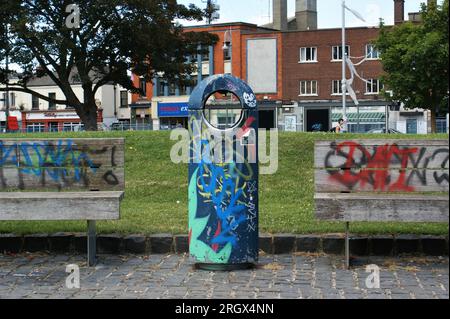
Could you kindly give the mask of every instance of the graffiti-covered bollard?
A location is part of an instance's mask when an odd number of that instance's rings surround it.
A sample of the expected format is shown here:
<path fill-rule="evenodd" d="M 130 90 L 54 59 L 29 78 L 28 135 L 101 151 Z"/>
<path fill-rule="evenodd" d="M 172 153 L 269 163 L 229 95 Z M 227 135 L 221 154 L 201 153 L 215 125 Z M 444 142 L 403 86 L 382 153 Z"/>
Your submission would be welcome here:
<path fill-rule="evenodd" d="M 255 95 L 247 84 L 241 80 L 230 75 L 216 75 L 208 78 L 199 84 L 192 93 L 189 103 L 190 157 L 189 166 L 189 240 L 190 253 L 198 268 L 210 270 L 232 270 L 252 267 L 258 260 L 258 154 L 257 147 L 258 113 Z"/>

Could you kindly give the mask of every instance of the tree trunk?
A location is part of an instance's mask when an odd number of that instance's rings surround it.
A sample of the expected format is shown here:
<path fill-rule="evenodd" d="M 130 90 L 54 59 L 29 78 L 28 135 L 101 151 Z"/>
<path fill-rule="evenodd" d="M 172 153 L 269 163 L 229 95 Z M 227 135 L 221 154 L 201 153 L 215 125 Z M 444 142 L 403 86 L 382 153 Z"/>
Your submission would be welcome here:
<path fill-rule="evenodd" d="M 82 122 L 86 131 L 98 131 L 97 118 L 97 107 L 95 99 L 95 96 L 92 91 L 92 83 L 89 84 L 83 85 L 84 98 L 84 102 L 81 108 L 81 111 L 79 115 Z"/>
<path fill-rule="evenodd" d="M 432 134 L 436 133 L 437 130 L 436 125 L 436 112 L 433 108 L 430 110 L 431 116 L 431 132 Z"/>

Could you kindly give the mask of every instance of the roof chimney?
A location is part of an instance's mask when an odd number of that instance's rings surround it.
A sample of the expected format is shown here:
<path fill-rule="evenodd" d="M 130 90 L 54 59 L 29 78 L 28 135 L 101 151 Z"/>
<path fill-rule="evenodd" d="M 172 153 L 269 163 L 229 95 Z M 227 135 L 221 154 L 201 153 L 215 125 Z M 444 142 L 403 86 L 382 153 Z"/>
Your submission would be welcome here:
<path fill-rule="evenodd" d="M 297 30 L 303 31 L 308 30 L 317 30 L 317 0 L 296 0 L 296 14 Z"/>
<path fill-rule="evenodd" d="M 394 0 L 394 20 L 395 26 L 404 22 L 404 13 L 405 9 L 404 8 L 404 4 L 405 0 Z"/>
<path fill-rule="evenodd" d="M 288 29 L 287 14 L 287 0 L 273 0 L 273 28 L 279 30 L 284 31 Z"/>

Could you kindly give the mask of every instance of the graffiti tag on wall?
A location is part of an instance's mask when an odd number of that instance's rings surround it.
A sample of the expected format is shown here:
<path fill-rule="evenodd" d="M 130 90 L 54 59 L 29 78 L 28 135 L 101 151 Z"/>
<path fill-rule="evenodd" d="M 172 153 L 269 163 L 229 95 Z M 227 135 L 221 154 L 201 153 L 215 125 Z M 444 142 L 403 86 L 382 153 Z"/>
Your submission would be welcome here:
<path fill-rule="evenodd" d="M 6 141 L 0 140 L 0 189 L 13 188 L 25 189 L 40 186 L 45 186 L 62 188 L 71 186 L 84 187 L 88 188 L 94 179 L 108 185 L 118 185 L 119 181 L 112 168 L 116 166 L 115 162 L 116 146 L 102 146 L 95 148 L 90 145 L 77 145 L 72 139 L 63 139 L 59 140 L 25 141 Z"/>
<path fill-rule="evenodd" d="M 365 146 L 355 141 L 345 141 L 343 142 L 332 142 L 329 146 L 329 150 L 325 155 L 323 164 L 329 175 L 329 182 L 342 185 L 349 190 L 362 190 L 396 192 L 414 192 L 418 185 L 434 185 L 448 188 L 449 180 L 449 146 L 413 146 L 390 144 Z"/>

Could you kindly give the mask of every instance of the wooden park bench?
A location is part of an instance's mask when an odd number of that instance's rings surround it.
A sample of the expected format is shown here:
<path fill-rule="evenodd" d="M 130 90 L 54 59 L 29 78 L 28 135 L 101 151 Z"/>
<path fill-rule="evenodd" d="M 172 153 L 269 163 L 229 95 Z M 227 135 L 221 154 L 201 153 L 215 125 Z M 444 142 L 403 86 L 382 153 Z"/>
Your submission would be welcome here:
<path fill-rule="evenodd" d="M 96 250 L 96 235 L 95 220 L 116 220 L 120 218 L 120 202 L 124 195 L 124 139 L 107 139 L 100 138 L 78 139 L 63 138 L 59 139 L 8 139 L 0 138 L 0 220 L 12 221 L 81 220 L 87 220 L 87 242 L 88 264 L 91 266 L 95 264 Z"/>
<path fill-rule="evenodd" d="M 397 222 L 449 222 L 449 140 L 353 140 L 321 141 L 315 143 L 315 214 L 317 219 L 321 220 L 346 222 L 346 238 L 345 243 L 346 263 L 347 269 L 350 263 L 349 236 L 349 223 L 362 221 Z"/>

